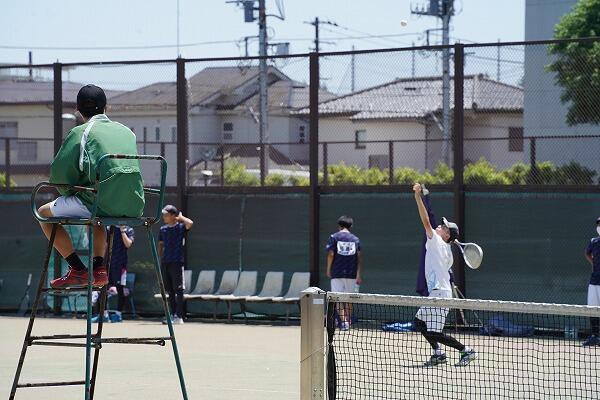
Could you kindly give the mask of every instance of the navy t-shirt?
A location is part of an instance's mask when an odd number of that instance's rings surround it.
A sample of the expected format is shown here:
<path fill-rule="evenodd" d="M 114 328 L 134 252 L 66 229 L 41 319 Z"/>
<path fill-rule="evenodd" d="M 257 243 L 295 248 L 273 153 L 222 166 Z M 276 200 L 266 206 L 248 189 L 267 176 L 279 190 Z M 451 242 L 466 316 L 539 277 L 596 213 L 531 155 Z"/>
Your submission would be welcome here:
<path fill-rule="evenodd" d="M 124 244 L 121 236 L 121 232 L 119 227 L 115 225 L 114 229 L 110 268 L 122 268 L 126 267 L 128 262 L 128 258 L 127 249 Z M 134 229 L 126 225 L 125 232 L 129 239 L 133 241 L 134 239 Z"/>
<path fill-rule="evenodd" d="M 593 271 L 591 275 L 590 284 L 595 285 L 600 285 L 600 237 L 592 238 L 588 246 L 586 252 L 593 257 Z"/>
<path fill-rule="evenodd" d="M 179 221 L 173 225 L 164 225 L 160 227 L 159 240 L 164 243 L 162 261 L 165 262 L 184 262 L 184 254 L 183 250 L 184 242 L 184 236 L 186 231 L 185 225 Z"/>
<path fill-rule="evenodd" d="M 331 235 L 326 246 L 326 250 L 335 252 L 331 270 L 331 274 L 332 278 L 340 278 L 355 279 L 357 274 L 358 262 L 358 253 L 360 250 L 360 241 L 358 237 L 347 231 L 339 231 Z"/>

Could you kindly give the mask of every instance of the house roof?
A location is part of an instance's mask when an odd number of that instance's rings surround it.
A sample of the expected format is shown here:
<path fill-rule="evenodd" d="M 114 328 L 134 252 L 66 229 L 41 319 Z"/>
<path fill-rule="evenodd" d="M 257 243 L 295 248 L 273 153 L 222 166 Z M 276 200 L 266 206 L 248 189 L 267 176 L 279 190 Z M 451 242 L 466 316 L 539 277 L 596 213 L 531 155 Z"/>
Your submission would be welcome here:
<path fill-rule="evenodd" d="M 442 110 L 442 77 L 426 77 L 424 78 L 404 78 L 357 92 L 324 101 L 319 104 L 319 114 L 324 115 L 348 115 L 352 120 L 421 118 Z M 523 112 L 523 88 L 492 80 L 482 75 L 465 76 L 464 83 L 464 109 L 480 112 Z M 454 85 L 451 79 L 450 86 L 450 103 L 453 108 Z M 307 114 L 309 109 L 305 108 L 297 112 L 300 114 Z"/>
<path fill-rule="evenodd" d="M 297 109 L 309 106 L 309 85 L 291 80 L 282 80 L 269 85 L 267 98 L 269 110 L 286 109 Z M 234 110 L 244 110 L 250 107 L 258 111 L 259 99 L 259 95 L 257 93 L 236 106 Z M 321 99 L 330 99 L 336 97 L 332 93 L 322 90 L 319 93 Z"/>
<path fill-rule="evenodd" d="M 54 81 L 33 80 L 23 77 L 12 76 L 0 79 L 0 104 L 49 104 L 53 103 L 54 95 Z M 62 82 L 62 98 L 65 103 L 76 104 L 76 97 L 79 90 L 84 84 L 68 81 Z M 106 91 L 107 98 L 119 92 L 113 91 Z"/>
<path fill-rule="evenodd" d="M 235 109 L 239 107 L 246 108 L 255 104 L 258 109 L 258 67 L 254 66 L 244 67 L 209 67 L 202 70 L 188 79 L 188 99 L 190 106 L 203 106 L 214 105 L 221 109 Z M 177 91 L 176 82 L 159 82 L 128 92 L 123 93 L 109 99 L 108 103 L 114 109 L 127 109 L 155 107 L 164 108 L 172 108 L 176 107 Z M 307 85 L 293 81 L 279 70 L 270 66 L 268 70 L 269 100 L 269 108 L 294 107 L 303 107 L 308 105 L 308 89 Z"/>

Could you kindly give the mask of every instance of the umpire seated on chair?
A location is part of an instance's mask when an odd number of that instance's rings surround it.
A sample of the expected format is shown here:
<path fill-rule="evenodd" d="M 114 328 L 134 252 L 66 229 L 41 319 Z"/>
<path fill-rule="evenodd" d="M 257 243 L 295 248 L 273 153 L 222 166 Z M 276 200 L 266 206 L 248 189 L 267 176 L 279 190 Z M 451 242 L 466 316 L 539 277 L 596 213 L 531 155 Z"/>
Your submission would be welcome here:
<path fill-rule="evenodd" d="M 100 87 L 93 85 L 86 85 L 79 90 L 77 97 L 77 110 L 83 118 L 84 123 L 72 129 L 65 139 L 51 166 L 50 183 L 94 187 L 97 172 L 100 178 L 97 195 L 91 192 L 60 189 L 60 197 L 40 207 L 38 211 L 44 218 L 59 217 L 78 219 L 86 219 L 91 217 L 94 202 L 97 202 L 97 217 L 141 217 L 144 209 L 144 199 L 143 184 L 138 160 L 113 158 L 105 160 L 98 171 L 98 162 L 105 154 L 118 154 L 137 155 L 136 136 L 130 129 L 122 124 L 110 120 L 105 113 L 106 103 L 106 95 Z M 62 226 L 57 226 L 54 247 L 67 261 L 69 269 L 66 275 L 50 282 L 52 288 L 82 288 L 87 286 L 88 272 L 86 267 L 75 251 L 69 236 Z M 108 277 L 104 259 L 106 248 L 106 232 L 103 226 L 94 226 L 93 273 L 93 287 L 102 287 L 108 283 Z M 43 232 L 49 239 L 52 231 L 52 224 L 40 223 Z"/>

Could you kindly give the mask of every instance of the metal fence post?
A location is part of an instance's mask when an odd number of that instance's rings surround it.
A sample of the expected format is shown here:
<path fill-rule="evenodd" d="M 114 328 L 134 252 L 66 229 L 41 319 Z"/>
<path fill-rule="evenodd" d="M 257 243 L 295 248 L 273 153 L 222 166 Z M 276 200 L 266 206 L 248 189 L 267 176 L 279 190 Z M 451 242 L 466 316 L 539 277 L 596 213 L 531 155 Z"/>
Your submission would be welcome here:
<path fill-rule="evenodd" d="M 538 181 L 538 177 L 536 149 L 536 138 L 530 138 L 530 173 L 526 183 L 529 184 L 536 184 Z"/>
<path fill-rule="evenodd" d="M 10 189 L 10 181 L 11 177 L 10 170 L 10 140 L 9 138 L 5 138 L 5 186 L 7 190 Z"/>
<path fill-rule="evenodd" d="M 328 145 L 327 141 L 322 143 L 323 147 L 323 185 L 327 186 L 328 184 Z"/>
<path fill-rule="evenodd" d="M 393 141 L 389 141 L 388 146 L 388 153 L 389 161 L 388 159 L 389 177 L 389 185 L 393 185 L 394 183 L 394 143 Z"/>
<path fill-rule="evenodd" d="M 265 154 L 265 144 L 264 142 L 260 144 L 259 149 L 259 154 L 260 176 L 260 186 L 264 186 L 265 184 L 266 171 Z"/>
<path fill-rule="evenodd" d="M 309 99 L 309 109 L 310 113 L 309 120 L 310 137 L 309 144 L 309 161 L 310 177 L 309 200 L 309 261 L 311 277 L 311 285 L 318 286 L 320 273 L 319 262 L 319 257 L 320 203 L 320 189 L 318 179 L 318 152 L 319 140 L 318 129 L 319 117 L 318 113 L 319 91 L 319 58 L 318 53 L 310 53 L 309 66 L 310 70 Z"/>
<path fill-rule="evenodd" d="M 225 146 L 222 146 L 221 156 L 220 161 L 220 186 L 224 186 L 225 184 L 224 180 L 225 164 Z"/>
<path fill-rule="evenodd" d="M 177 151 L 177 193 L 179 206 L 183 213 L 187 213 L 187 178 L 186 174 L 188 157 L 188 106 L 187 83 L 185 75 L 185 60 L 180 57 L 177 60 Z"/>
<path fill-rule="evenodd" d="M 460 240 L 464 242 L 465 228 L 465 204 L 464 181 L 463 173 L 464 171 L 464 48 L 463 44 L 458 43 L 454 45 L 454 122 L 453 126 L 454 172 L 454 215 L 459 226 L 460 230 Z M 459 257 L 454 278 L 457 285 L 464 295 L 466 293 L 465 270 L 464 260 Z"/>
<path fill-rule="evenodd" d="M 315 287 L 311 287 L 302 292 L 300 304 L 301 308 L 301 376 L 300 400 L 308 400 L 325 399 L 325 346 L 326 346 L 324 325 L 323 321 L 325 308 L 325 292 L 320 289 Z"/>
<path fill-rule="evenodd" d="M 53 86 L 54 90 L 53 99 L 53 115 L 54 129 L 53 133 L 54 145 L 54 156 L 58 153 L 62 144 L 63 136 L 63 122 L 62 118 L 63 110 L 62 87 L 62 64 L 57 62 L 53 64 Z M 54 250 L 54 270 L 53 275 L 54 279 L 62 277 L 62 257 L 58 251 Z M 59 314 L 61 311 L 62 301 L 58 300 L 61 297 L 54 297 L 53 304 L 53 310 L 55 314 Z"/>
<path fill-rule="evenodd" d="M 177 177 L 176 181 L 177 187 L 177 200 L 181 211 L 184 215 L 188 215 L 187 188 L 187 175 L 188 153 L 188 128 L 189 124 L 188 113 L 188 106 L 187 83 L 185 75 L 185 60 L 179 56 L 176 61 L 176 73 L 177 81 L 176 85 L 177 105 L 177 160 L 176 164 L 177 170 Z M 184 260 L 187 265 L 188 256 L 188 242 L 186 239 L 186 246 L 184 246 Z"/>

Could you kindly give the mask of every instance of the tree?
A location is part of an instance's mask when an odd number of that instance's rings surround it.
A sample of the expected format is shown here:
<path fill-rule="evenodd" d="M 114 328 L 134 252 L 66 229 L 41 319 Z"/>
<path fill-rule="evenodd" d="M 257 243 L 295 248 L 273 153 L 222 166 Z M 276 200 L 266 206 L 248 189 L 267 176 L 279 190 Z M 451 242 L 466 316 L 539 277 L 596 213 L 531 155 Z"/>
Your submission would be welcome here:
<path fill-rule="evenodd" d="M 600 124 L 600 42 L 595 41 L 567 42 L 549 45 L 548 51 L 557 58 L 546 69 L 556 73 L 556 82 L 565 89 L 561 95 L 561 102 L 569 105 L 566 120 L 567 124 L 571 126 L 585 123 Z M 600 35 L 600 0 L 580 0 L 569 13 L 565 15 L 555 27 L 554 38 L 559 39 L 566 39 L 587 37 Z"/>

